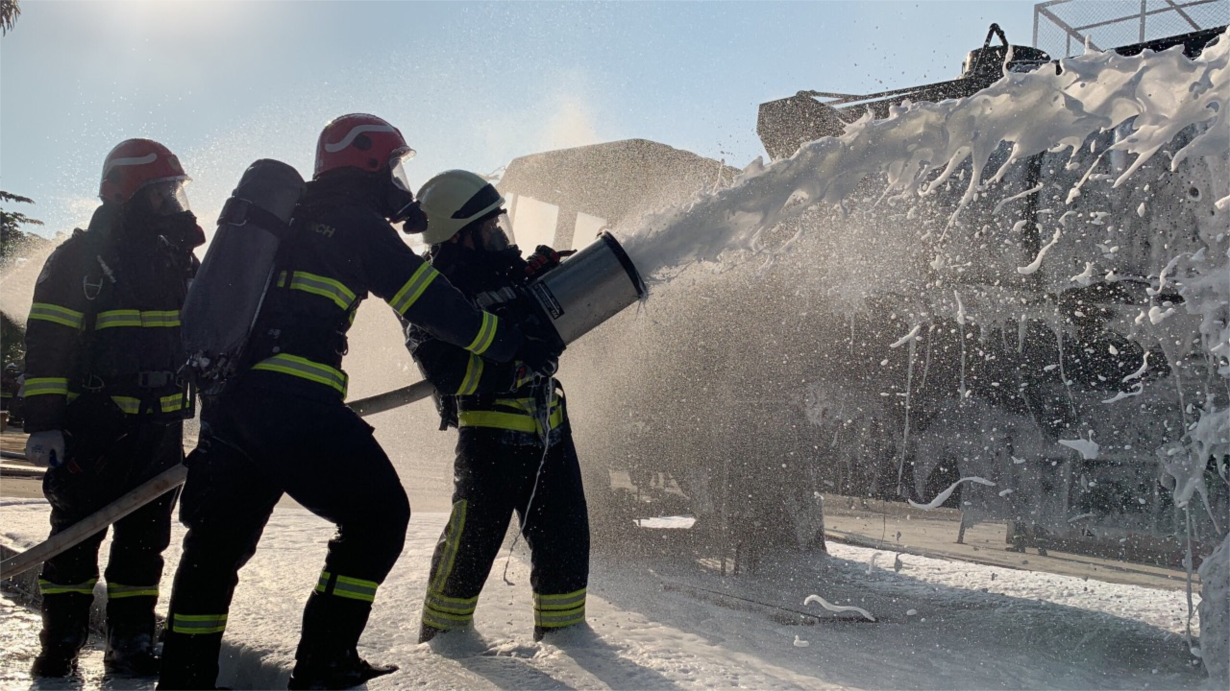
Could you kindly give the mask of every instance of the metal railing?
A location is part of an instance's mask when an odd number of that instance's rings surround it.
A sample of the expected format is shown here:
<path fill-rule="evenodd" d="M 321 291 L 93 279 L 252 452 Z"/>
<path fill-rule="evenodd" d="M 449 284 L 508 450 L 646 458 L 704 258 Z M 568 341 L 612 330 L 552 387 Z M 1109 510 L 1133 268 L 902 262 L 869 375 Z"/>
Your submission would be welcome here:
<path fill-rule="evenodd" d="M 1224 0 L 1051 0 L 1034 5 L 1033 45 L 1057 58 L 1081 54 L 1087 45 L 1090 50 L 1103 50 L 1226 25 L 1230 22 L 1230 4 Z"/>

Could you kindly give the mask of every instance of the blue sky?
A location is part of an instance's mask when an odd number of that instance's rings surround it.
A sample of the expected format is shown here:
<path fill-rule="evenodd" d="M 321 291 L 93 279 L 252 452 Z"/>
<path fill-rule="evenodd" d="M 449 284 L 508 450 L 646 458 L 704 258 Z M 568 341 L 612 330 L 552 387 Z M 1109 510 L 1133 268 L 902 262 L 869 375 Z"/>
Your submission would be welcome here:
<path fill-rule="evenodd" d="M 209 225 L 247 164 L 260 157 L 277 157 L 310 174 L 316 136 L 327 119 L 349 112 L 372 112 L 398 125 L 419 155 L 406 169 L 416 186 L 440 170 L 463 167 L 487 173 L 519 155 L 555 148 L 636 137 L 652 139 L 740 166 L 765 153 L 754 131 L 758 103 L 810 89 L 863 93 L 957 77 L 965 52 L 980 45 L 991 22 L 998 22 L 1014 44 L 1031 43 L 1033 2 L 863 1 L 850 2 L 492 3 L 444 2 L 173 1 L 109 2 L 24 0 L 16 28 L 0 40 L 0 188 L 36 199 L 21 211 L 46 221 L 45 235 L 84 224 L 95 205 L 101 162 L 113 144 L 136 135 L 158 139 L 177 152 L 194 181 L 188 190 L 194 208 Z"/>

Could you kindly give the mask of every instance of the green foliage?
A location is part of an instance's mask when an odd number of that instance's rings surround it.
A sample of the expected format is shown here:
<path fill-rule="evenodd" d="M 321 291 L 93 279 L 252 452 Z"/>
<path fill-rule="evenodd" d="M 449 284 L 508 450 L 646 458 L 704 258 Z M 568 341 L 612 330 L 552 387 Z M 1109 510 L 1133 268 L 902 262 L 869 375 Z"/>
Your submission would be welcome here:
<path fill-rule="evenodd" d="M 24 232 L 19 228 L 23 225 L 43 225 L 42 221 L 25 215 L 19 212 L 10 212 L 0 206 L 0 259 L 7 258 L 28 249 L 33 245 L 48 242 L 37 235 Z M 0 190 L 0 204 L 8 205 L 12 202 L 34 204 L 32 199 Z"/>
<path fill-rule="evenodd" d="M 0 34 L 6 34 L 14 28 L 16 19 L 21 13 L 18 0 L 0 0 Z"/>
<path fill-rule="evenodd" d="M 37 246 L 50 242 L 40 236 L 24 232 L 20 229 L 22 225 L 42 225 L 42 221 L 17 212 L 10 212 L 0 207 L 0 261 L 18 256 L 40 248 Z M 16 363 L 20 365 L 25 356 L 24 331 L 19 323 L 6 314 L 0 313 L 0 358 L 3 364 Z M 32 199 L 0 190 L 0 204 L 21 203 L 34 204 Z M 0 0 L 1 4 L 8 0 Z"/>

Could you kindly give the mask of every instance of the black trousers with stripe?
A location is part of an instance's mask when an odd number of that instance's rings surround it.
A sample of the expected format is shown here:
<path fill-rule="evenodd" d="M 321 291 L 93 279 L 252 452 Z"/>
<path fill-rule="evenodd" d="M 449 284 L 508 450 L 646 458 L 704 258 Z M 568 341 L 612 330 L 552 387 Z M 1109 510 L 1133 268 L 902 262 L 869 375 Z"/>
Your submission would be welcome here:
<path fill-rule="evenodd" d="M 116 417 L 97 418 L 73 413 L 65 427 L 69 440 L 66 463 L 44 474 L 43 491 L 51 506 L 51 536 L 58 534 L 149 479 L 183 461 L 182 422 L 156 423 Z M 154 610 L 164 563 L 162 555 L 170 542 L 171 516 L 177 492 L 170 492 L 114 523 L 110 556 L 105 572 L 109 592 L 107 615 L 109 629 L 121 635 L 154 634 Z M 103 530 L 44 563 L 39 584 L 43 591 L 44 639 L 54 639 L 62 632 L 74 638 L 87 627 L 92 587 L 99 574 L 98 551 L 107 531 Z"/>
<path fill-rule="evenodd" d="M 461 428 L 455 460 L 455 482 L 452 513 L 434 552 L 423 614 L 423 624 L 438 629 L 458 628 L 470 622 L 479 595 L 489 575 L 514 512 L 525 522 L 522 534 L 531 550 L 531 583 L 537 604 L 566 599 L 568 610 L 583 620 L 585 591 L 588 581 L 590 540 L 587 510 L 579 464 L 569 425 L 565 422 L 543 460 L 542 443 L 510 444 L 508 439 L 528 436 L 492 428 L 470 427 Z M 544 624 L 536 610 L 536 623 Z"/>
<path fill-rule="evenodd" d="M 264 387 L 242 386 L 218 399 L 205 402 L 202 445 L 188 457 L 189 473 L 182 498 L 181 521 L 189 528 L 174 585 L 159 688 L 212 688 L 218 672 L 218 654 L 240 568 L 253 556 L 267 521 L 284 492 L 310 511 L 336 524 L 339 531 L 329 543 L 323 573 L 306 606 L 297 658 L 336 656 L 354 648 L 367 621 L 377 585 L 383 581 L 401 553 L 410 514 L 409 503 L 397 473 L 365 423 L 338 399 L 315 399 Z"/>

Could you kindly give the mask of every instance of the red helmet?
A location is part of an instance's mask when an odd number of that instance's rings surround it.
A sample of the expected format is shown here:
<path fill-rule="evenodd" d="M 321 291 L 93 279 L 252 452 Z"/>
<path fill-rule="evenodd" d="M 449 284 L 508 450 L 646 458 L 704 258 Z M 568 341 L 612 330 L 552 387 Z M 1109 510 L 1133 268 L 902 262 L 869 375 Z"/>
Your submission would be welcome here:
<path fill-rule="evenodd" d="M 105 202 L 125 203 L 141 188 L 154 182 L 175 181 L 182 182 L 190 180 L 184 171 L 177 157 L 163 145 L 152 140 L 139 138 L 124 141 L 114 147 L 104 161 L 99 196 Z"/>
<path fill-rule="evenodd" d="M 393 167 L 403 159 L 411 156 L 415 153 L 407 144 L 399 130 L 383 119 L 372 115 L 357 113 L 342 116 L 330 121 L 321 132 L 317 146 L 314 177 L 341 168 L 353 168 L 373 172 Z"/>

